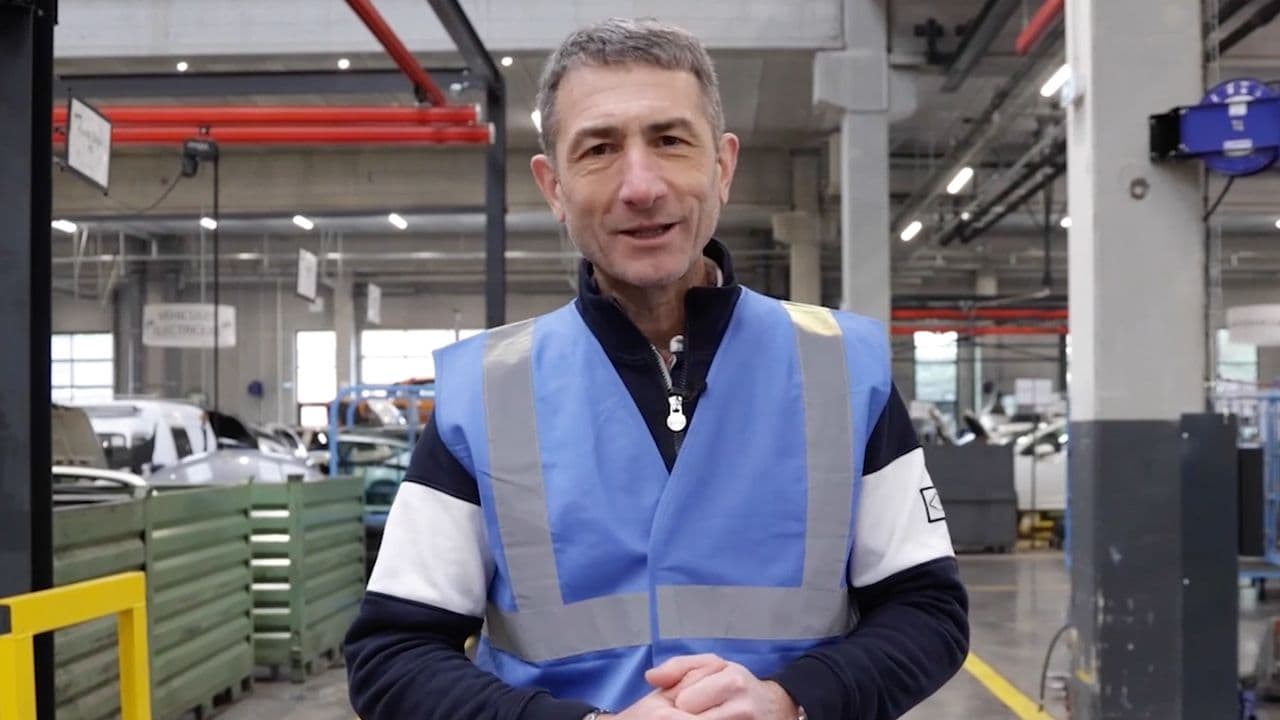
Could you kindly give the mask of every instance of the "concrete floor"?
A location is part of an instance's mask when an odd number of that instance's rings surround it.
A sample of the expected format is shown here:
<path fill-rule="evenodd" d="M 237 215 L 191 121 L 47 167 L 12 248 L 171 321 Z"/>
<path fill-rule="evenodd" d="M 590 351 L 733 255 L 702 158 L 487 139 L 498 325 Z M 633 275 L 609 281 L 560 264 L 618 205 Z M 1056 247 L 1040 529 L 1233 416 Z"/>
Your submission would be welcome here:
<path fill-rule="evenodd" d="M 1011 555 L 962 556 L 962 573 L 971 597 L 972 651 L 1029 698 L 1035 701 L 1044 654 L 1053 633 L 1063 624 L 1068 610 L 1069 581 L 1060 553 L 1036 552 Z M 347 703 L 344 671 L 335 668 L 304 684 L 258 682 L 254 693 L 220 716 L 224 720 L 351 720 L 354 714 Z M 1017 717 L 967 671 L 962 671 L 931 699 L 905 716 L 905 720 L 1009 720 Z M 1240 670 L 1251 672 L 1264 618 L 1280 614 L 1280 602 L 1274 601 L 1243 611 L 1240 629 Z M 1060 694 L 1050 690 L 1046 710 L 1054 719 L 1066 720 Z M 1060 643 L 1049 672 L 1065 674 L 1068 660 L 1066 647 Z M 1280 720 L 1280 704 L 1260 707 L 1259 720 Z"/>

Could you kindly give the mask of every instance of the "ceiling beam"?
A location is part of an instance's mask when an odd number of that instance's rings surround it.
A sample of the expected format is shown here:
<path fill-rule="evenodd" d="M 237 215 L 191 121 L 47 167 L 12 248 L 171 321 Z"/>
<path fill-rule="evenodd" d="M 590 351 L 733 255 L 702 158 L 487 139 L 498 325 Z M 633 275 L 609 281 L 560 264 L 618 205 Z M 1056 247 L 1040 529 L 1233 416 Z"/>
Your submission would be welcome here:
<path fill-rule="evenodd" d="M 491 86 L 501 86 L 502 78 L 491 56 L 457 0 L 428 0 L 439 20 L 453 41 L 467 66 L 476 77 Z"/>
<path fill-rule="evenodd" d="M 412 92 L 413 84 L 399 70 L 351 70 L 347 71 L 249 71 L 205 73 L 100 74 L 61 75 L 55 79 L 54 98 L 74 96 L 91 99 L 136 98 L 200 98 L 254 95 L 362 95 Z M 447 89 L 454 85 L 482 88 L 484 81 L 466 68 L 437 68 L 426 70 L 436 83 Z"/>

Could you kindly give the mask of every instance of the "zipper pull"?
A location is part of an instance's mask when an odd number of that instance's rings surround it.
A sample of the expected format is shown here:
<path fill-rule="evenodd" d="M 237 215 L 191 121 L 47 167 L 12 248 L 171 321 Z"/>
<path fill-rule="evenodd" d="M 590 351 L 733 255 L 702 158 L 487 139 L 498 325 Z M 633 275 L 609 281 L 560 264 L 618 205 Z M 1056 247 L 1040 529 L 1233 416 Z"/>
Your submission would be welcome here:
<path fill-rule="evenodd" d="M 683 396 L 677 393 L 672 393 L 668 395 L 669 409 L 669 413 L 667 419 L 667 427 L 673 432 L 680 433 L 687 427 L 687 419 L 683 411 Z"/>

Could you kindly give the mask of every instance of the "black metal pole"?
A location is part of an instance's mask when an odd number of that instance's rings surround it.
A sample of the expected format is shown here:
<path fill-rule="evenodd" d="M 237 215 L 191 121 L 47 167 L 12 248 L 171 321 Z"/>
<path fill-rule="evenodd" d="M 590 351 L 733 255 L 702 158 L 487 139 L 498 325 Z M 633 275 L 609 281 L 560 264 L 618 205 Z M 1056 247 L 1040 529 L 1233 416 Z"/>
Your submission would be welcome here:
<path fill-rule="evenodd" d="M 1054 193 L 1054 183 L 1050 182 L 1044 186 L 1044 207 L 1043 217 L 1044 221 L 1043 232 L 1043 263 L 1042 286 L 1047 290 L 1051 289 L 1052 280 L 1051 247 L 1051 239 L 1054 233 L 1052 222 L 1052 208 Z"/>
<path fill-rule="evenodd" d="M 214 222 L 212 251 L 213 259 L 213 301 L 214 306 L 213 319 L 213 380 L 212 407 L 215 412 L 220 411 L 220 379 L 219 364 L 220 358 L 219 335 L 220 324 L 219 320 L 220 298 L 220 246 L 219 241 L 220 209 L 219 200 L 220 184 L 219 180 L 220 156 L 220 151 L 213 161 L 213 218 Z"/>
<path fill-rule="evenodd" d="M 497 327 L 505 323 L 506 285 L 505 259 L 506 241 L 506 108 L 505 87 L 500 77 L 487 85 L 487 113 L 493 128 L 493 138 L 486 152 L 486 276 L 485 287 L 486 309 L 486 327 Z"/>
<path fill-rule="evenodd" d="M 0 486 L 0 597 L 51 587 L 53 582 L 50 420 L 50 250 L 52 138 L 48 115 L 52 100 L 53 29 L 56 21 L 56 0 L 0 3 L 0 158 L 0 263 L 0 335 L 6 339 L 7 349 L 0 357 Z M 36 696 L 39 720 L 54 718 L 52 637 L 46 635 L 35 639 Z"/>

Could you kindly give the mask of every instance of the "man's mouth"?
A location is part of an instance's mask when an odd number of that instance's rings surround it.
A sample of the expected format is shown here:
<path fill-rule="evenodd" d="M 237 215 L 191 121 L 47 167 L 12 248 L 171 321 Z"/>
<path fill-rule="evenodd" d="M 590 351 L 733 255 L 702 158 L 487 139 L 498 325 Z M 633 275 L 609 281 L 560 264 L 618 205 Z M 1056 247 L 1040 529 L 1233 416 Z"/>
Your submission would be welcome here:
<path fill-rule="evenodd" d="M 679 223 L 655 223 L 633 226 L 622 230 L 621 234 L 639 240 L 654 239 L 660 237 L 675 227 Z"/>

